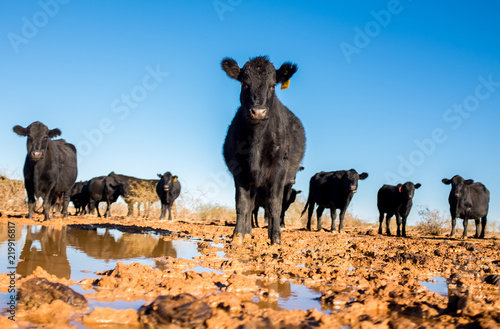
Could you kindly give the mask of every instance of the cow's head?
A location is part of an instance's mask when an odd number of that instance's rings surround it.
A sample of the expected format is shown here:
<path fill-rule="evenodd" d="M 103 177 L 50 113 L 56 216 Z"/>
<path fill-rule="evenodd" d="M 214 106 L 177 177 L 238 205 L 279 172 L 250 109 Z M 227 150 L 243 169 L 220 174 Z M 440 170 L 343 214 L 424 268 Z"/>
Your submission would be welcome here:
<path fill-rule="evenodd" d="M 363 180 L 367 178 L 368 177 L 368 173 L 364 172 L 360 174 L 357 173 L 355 169 L 351 169 L 347 171 L 346 171 L 342 177 L 341 179 L 342 179 L 344 186 L 345 191 L 349 192 L 356 193 L 358 185 L 358 180 Z M 337 172 L 338 176 L 339 172 Z"/>
<path fill-rule="evenodd" d="M 163 174 L 158 174 L 158 177 L 164 181 L 164 184 L 163 188 L 165 192 L 168 192 L 172 187 L 173 189 L 173 183 L 177 181 L 178 179 L 178 177 L 177 176 L 173 176 L 170 172 L 166 172 L 162 175 Z"/>
<path fill-rule="evenodd" d="M 21 126 L 17 125 L 12 128 L 14 132 L 21 136 L 27 136 L 27 146 L 28 156 L 31 160 L 36 161 L 43 159 L 46 153 L 49 140 L 54 137 L 58 136 L 62 133 L 58 128 L 50 130 L 43 123 L 36 121 L 29 125 L 28 127 L 24 128 Z"/>
<path fill-rule="evenodd" d="M 442 182 L 447 185 L 451 184 L 452 186 L 450 194 L 450 196 L 453 196 L 458 199 L 462 197 L 464 188 L 466 185 L 470 185 L 474 183 L 473 179 L 468 179 L 466 180 L 459 175 L 455 175 L 452 179 L 442 178 Z"/>
<path fill-rule="evenodd" d="M 408 181 L 407 183 L 397 185 L 398 190 L 398 194 L 406 200 L 409 200 L 413 198 L 415 191 L 415 189 L 417 189 L 421 187 L 421 183 L 413 184 L 414 183 Z"/>
<path fill-rule="evenodd" d="M 241 89 L 240 98 L 242 110 L 246 112 L 246 117 L 253 122 L 257 122 L 267 119 L 271 110 L 275 96 L 275 85 L 287 82 L 297 70 L 297 66 L 289 62 L 284 63 L 277 71 L 267 57 L 259 56 L 250 60 L 240 69 L 236 61 L 230 58 L 223 59 L 221 63 L 222 69 L 226 72 L 228 76 L 241 82 Z"/>
<path fill-rule="evenodd" d="M 122 196 L 122 197 L 127 198 L 130 196 L 130 184 L 129 180 L 124 179 L 120 181 L 119 189 Z"/>

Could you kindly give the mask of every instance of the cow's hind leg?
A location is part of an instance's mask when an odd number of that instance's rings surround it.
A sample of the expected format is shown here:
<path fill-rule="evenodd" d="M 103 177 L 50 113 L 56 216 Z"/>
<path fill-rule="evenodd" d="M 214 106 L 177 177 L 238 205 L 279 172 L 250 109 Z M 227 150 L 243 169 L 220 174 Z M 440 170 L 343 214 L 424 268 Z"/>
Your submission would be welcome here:
<path fill-rule="evenodd" d="M 468 219 L 464 219 L 463 222 L 463 229 L 464 227 L 463 231 L 464 229 L 463 234 L 463 238 L 466 238 L 467 236 L 467 235 Z"/>
<path fill-rule="evenodd" d="M 387 213 L 386 218 L 386 233 L 388 236 L 392 236 L 392 234 L 390 228 L 390 223 L 391 219 L 393 216 L 393 214 L 391 213 Z"/>
<path fill-rule="evenodd" d="M 400 237 L 401 235 L 401 231 L 402 219 L 399 213 L 397 211 L 395 215 L 396 216 L 397 230 L 397 237 Z"/>
<path fill-rule="evenodd" d="M 476 232 L 475 233 L 474 238 L 479 238 L 480 234 L 480 219 L 474 219 L 476 228 Z"/>
<path fill-rule="evenodd" d="M 378 234 L 383 234 L 383 230 L 382 229 L 384 217 L 384 212 L 380 211 L 379 214 L 379 227 Z"/>
<path fill-rule="evenodd" d="M 307 227 L 306 227 L 308 231 L 311 231 L 312 229 L 312 224 L 311 226 L 313 212 L 314 210 L 315 203 L 313 202 L 309 202 L 308 207 L 308 216 Z"/>
<path fill-rule="evenodd" d="M 482 238 L 486 237 L 485 236 L 485 230 L 487 222 L 487 215 L 485 215 L 481 220 L 481 227 L 482 225 L 481 233 L 479 237 Z"/>
<path fill-rule="evenodd" d="M 325 208 L 319 205 L 316 211 L 317 221 L 317 230 L 320 231 L 322 230 L 321 218 L 324 210 Z"/>
<path fill-rule="evenodd" d="M 70 191 L 66 191 L 68 192 L 64 193 L 62 200 L 62 214 L 63 218 L 68 218 L 68 207 L 70 200 Z"/>

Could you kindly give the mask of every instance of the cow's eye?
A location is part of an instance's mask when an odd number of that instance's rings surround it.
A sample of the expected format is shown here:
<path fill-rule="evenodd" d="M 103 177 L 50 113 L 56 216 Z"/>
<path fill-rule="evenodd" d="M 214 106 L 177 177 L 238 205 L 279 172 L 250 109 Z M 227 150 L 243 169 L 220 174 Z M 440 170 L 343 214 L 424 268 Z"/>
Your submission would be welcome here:
<path fill-rule="evenodd" d="M 270 91 L 274 91 L 275 87 L 276 86 L 270 86 L 269 89 Z"/>
<path fill-rule="evenodd" d="M 242 87 L 244 90 L 248 89 L 249 85 L 248 87 L 248 84 L 244 83 L 243 82 Z"/>

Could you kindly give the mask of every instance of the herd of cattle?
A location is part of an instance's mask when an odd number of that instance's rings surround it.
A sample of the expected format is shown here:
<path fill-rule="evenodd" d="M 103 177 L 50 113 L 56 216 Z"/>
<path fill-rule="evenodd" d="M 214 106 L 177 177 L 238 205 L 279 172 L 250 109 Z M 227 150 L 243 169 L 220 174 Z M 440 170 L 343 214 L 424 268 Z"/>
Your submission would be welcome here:
<path fill-rule="evenodd" d="M 285 90 L 298 67 L 294 64 L 286 62 L 277 70 L 267 57 L 255 57 L 247 62 L 241 69 L 232 58 L 224 58 L 220 64 L 227 75 L 241 83 L 240 106 L 228 129 L 223 148 L 223 155 L 227 166 L 234 178 L 236 190 L 236 224 L 233 234 L 233 240 L 239 241 L 252 232 L 252 227 L 258 227 L 257 214 L 259 207 L 263 207 L 268 224 L 268 233 L 271 243 L 281 244 L 280 227 L 284 226 L 285 213 L 300 192 L 292 188 L 297 172 L 303 169 L 301 164 L 305 151 L 305 132 L 300 120 L 276 98 L 275 86 L 279 84 Z M 12 129 L 19 135 L 27 137 L 27 153 L 24 169 L 25 186 L 28 197 L 28 218 L 32 218 L 36 197 L 42 197 L 45 221 L 51 218 L 53 205 L 60 207 L 63 216 L 68 216 L 68 203 L 72 201 L 78 214 L 94 213 L 100 202 L 107 202 L 106 217 L 110 215 L 110 205 L 122 196 L 129 207 L 129 215 L 133 208 L 132 195 L 138 183 L 155 188 L 162 205 L 160 220 L 165 218 L 167 210 L 171 221 L 171 208 L 181 189 L 178 177 L 168 172 L 159 176 L 160 180 L 145 180 L 112 172 L 106 176 L 95 177 L 85 182 L 75 182 L 77 177 L 76 148 L 63 139 L 51 140 L 62 133 L 59 129 L 50 129 L 40 122 L 34 122 L 27 127 L 16 126 Z M 302 215 L 308 210 L 307 230 L 311 230 L 311 219 L 316 204 L 317 226 L 321 230 L 321 217 L 325 208 L 330 209 L 332 221 L 331 230 L 335 230 L 336 209 L 340 209 L 338 230 L 342 232 L 345 212 L 358 186 L 358 181 L 368 178 L 368 173 L 358 174 L 354 169 L 316 173 L 310 180 L 309 195 Z M 455 234 L 456 218 L 462 218 L 466 237 L 468 220 L 475 219 L 477 237 L 484 238 L 489 202 L 489 190 L 482 184 L 456 175 L 450 179 L 442 179 L 443 184 L 452 184 L 449 200 L 452 223 L 451 235 Z M 415 191 L 422 185 L 407 182 L 395 186 L 383 185 L 378 192 L 377 205 L 380 213 L 379 222 L 379 234 L 383 234 L 382 225 L 385 216 L 386 232 L 390 236 L 389 222 L 391 217 L 396 216 L 397 224 L 397 236 L 406 236 L 406 220 L 410 212 Z"/>

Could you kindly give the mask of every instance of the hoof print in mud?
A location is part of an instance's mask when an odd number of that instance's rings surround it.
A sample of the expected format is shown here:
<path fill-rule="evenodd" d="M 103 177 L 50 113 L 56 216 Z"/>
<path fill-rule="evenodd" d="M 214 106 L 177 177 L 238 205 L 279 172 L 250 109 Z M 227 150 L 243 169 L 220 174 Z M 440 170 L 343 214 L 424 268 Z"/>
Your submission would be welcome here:
<path fill-rule="evenodd" d="M 139 318 L 141 325 L 147 328 L 161 328 L 172 324 L 177 325 L 183 328 L 204 328 L 206 320 L 212 316 L 212 309 L 206 303 L 187 293 L 182 293 L 175 296 L 158 296 L 152 303 L 142 306 L 139 310 Z"/>
<path fill-rule="evenodd" d="M 18 294 L 19 302 L 19 306 L 22 306 L 28 309 L 39 306 L 46 303 L 48 304 L 56 300 L 60 300 L 71 306 L 79 308 L 87 307 L 88 303 L 84 296 L 74 291 L 70 288 L 60 283 L 53 283 L 44 278 L 33 278 L 23 283 L 20 287 Z"/>

